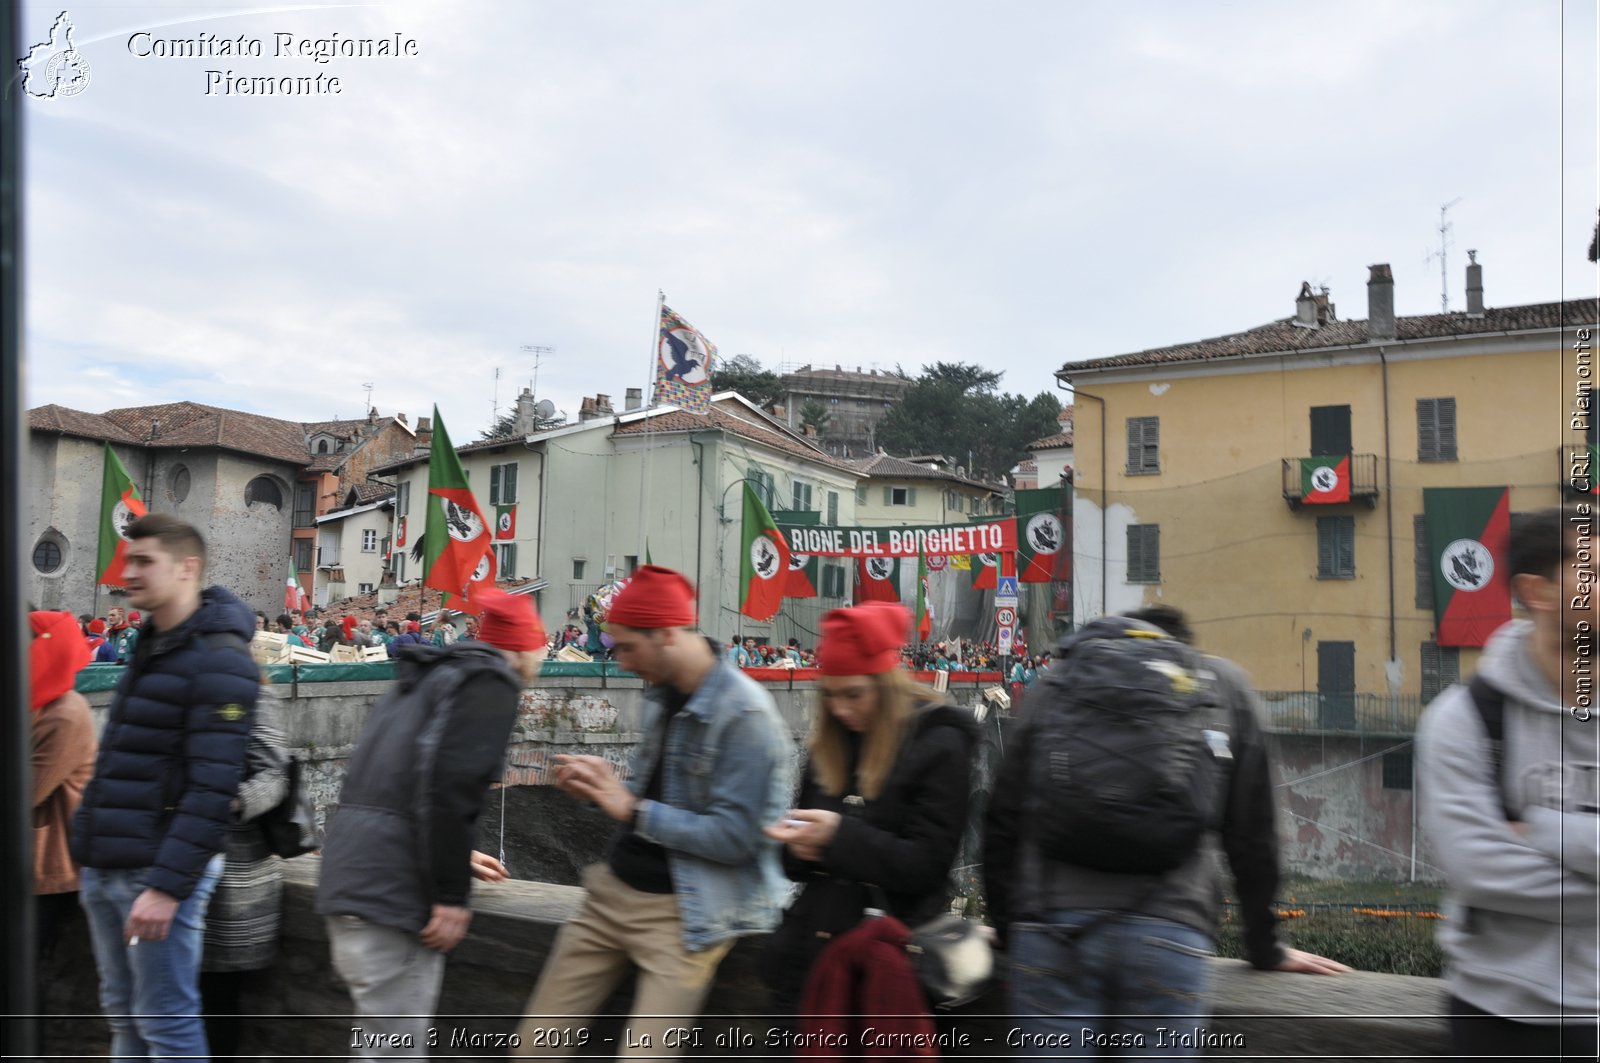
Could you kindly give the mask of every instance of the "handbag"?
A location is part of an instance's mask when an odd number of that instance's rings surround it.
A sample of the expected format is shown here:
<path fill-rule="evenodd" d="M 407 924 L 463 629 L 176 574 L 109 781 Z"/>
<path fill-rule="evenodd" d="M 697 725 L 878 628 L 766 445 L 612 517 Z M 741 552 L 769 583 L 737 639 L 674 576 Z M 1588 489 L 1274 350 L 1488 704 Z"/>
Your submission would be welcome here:
<path fill-rule="evenodd" d="M 905 948 L 918 979 L 933 1004 L 940 1007 L 955 1007 L 969 1002 L 981 994 L 993 976 L 994 962 L 992 946 L 982 926 L 953 913 L 945 913 L 913 928 Z"/>
<path fill-rule="evenodd" d="M 275 806 L 257 819 L 270 851 L 286 860 L 320 849 L 322 836 L 316 822 L 315 812 L 303 783 L 300 758 L 290 757 L 285 767 L 287 785 L 284 798 Z"/>

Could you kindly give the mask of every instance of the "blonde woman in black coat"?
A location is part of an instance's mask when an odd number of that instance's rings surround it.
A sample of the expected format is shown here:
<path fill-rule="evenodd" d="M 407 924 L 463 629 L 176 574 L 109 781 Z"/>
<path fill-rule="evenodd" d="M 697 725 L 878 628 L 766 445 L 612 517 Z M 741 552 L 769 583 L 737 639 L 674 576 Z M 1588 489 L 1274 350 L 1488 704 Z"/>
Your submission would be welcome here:
<path fill-rule="evenodd" d="M 927 687 L 916 684 L 902 666 L 901 653 L 911 623 L 907 610 L 894 603 L 872 603 L 854 608 L 833 610 L 824 616 L 817 660 L 822 673 L 806 769 L 796 808 L 766 833 L 785 844 L 785 868 L 803 887 L 770 942 L 763 966 L 777 1012 L 795 1013 L 815 958 L 831 940 L 860 923 L 866 908 L 881 906 L 911 928 L 949 909 L 949 873 L 966 826 L 976 731 L 970 716 Z"/>

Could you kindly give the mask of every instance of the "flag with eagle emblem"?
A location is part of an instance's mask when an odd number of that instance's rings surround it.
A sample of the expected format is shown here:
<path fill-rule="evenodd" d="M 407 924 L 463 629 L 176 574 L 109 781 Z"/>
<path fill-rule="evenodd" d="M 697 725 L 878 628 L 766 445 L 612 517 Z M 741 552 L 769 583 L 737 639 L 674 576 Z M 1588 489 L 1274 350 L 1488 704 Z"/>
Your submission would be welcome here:
<path fill-rule="evenodd" d="M 790 550 L 765 506 L 747 481 L 743 485 L 743 500 L 740 613 L 760 621 L 769 620 L 778 612 L 790 577 Z"/>

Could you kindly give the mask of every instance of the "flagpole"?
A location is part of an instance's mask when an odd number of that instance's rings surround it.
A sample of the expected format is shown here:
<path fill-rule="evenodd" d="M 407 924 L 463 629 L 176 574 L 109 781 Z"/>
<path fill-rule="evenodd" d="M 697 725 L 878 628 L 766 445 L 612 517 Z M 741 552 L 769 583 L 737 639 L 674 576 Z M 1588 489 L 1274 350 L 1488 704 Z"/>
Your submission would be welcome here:
<path fill-rule="evenodd" d="M 650 352 L 650 368 L 645 385 L 649 390 L 649 398 L 645 405 L 644 455 L 641 465 L 640 497 L 638 527 L 639 542 L 637 556 L 643 556 L 647 532 L 646 526 L 650 491 L 648 470 L 652 448 L 650 439 L 653 418 L 649 415 L 655 404 L 655 382 L 661 339 L 661 326 L 664 304 L 664 291 L 658 288 L 658 296 L 653 324 Z"/>

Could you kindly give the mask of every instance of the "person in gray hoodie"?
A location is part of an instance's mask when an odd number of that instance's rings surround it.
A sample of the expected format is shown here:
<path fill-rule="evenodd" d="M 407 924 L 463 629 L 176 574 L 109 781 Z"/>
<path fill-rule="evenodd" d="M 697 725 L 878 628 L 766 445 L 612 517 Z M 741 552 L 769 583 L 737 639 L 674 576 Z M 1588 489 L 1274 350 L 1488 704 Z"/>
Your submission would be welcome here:
<path fill-rule="evenodd" d="M 1447 878 L 1447 896 L 1438 939 L 1446 954 L 1453 1048 L 1467 1057 L 1513 1055 L 1523 1058 L 1594 1058 L 1596 1052 L 1597 912 L 1600 859 L 1597 855 L 1597 721 L 1591 717 L 1599 598 L 1594 593 L 1594 505 L 1580 503 L 1523 515 L 1511 523 L 1509 585 L 1528 618 L 1510 621 L 1490 636 L 1478 666 L 1479 691 L 1454 685 L 1432 702 L 1420 721 L 1417 737 L 1417 781 L 1422 827 Z M 1503 738 L 1497 755 L 1476 704 L 1501 702 Z"/>

